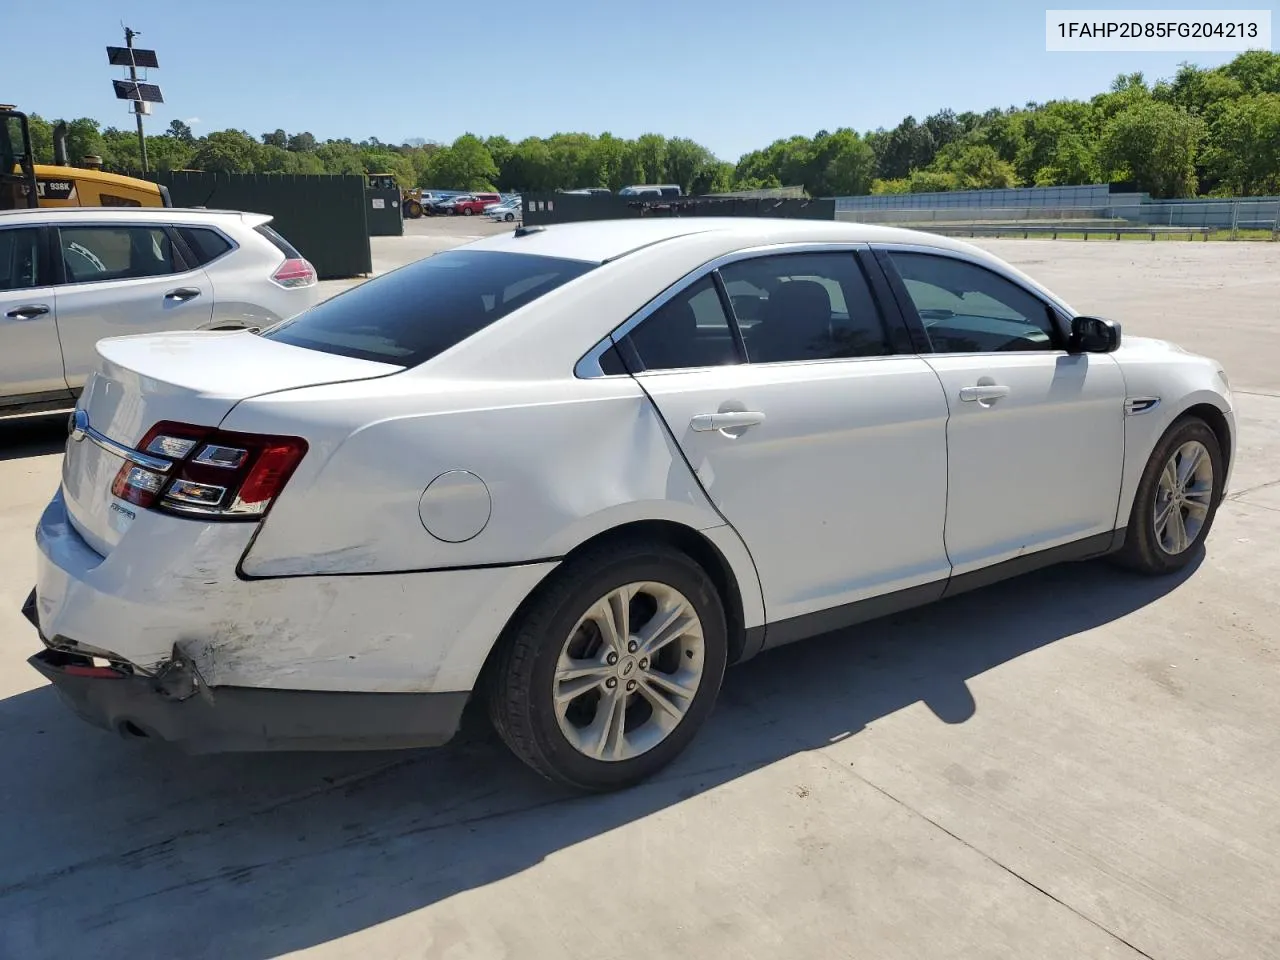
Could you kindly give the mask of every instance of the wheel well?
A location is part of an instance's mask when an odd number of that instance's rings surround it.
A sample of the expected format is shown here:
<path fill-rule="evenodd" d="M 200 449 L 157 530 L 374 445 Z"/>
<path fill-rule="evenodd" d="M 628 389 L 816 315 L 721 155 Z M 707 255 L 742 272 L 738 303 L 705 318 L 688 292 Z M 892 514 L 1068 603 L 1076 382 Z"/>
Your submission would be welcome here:
<path fill-rule="evenodd" d="M 701 566 L 713 582 L 724 606 L 729 644 L 728 661 L 731 665 L 740 658 L 744 650 L 746 638 L 742 598 L 737 580 L 728 562 L 714 544 L 695 529 L 671 521 L 653 520 L 628 523 L 597 534 L 571 550 L 563 559 L 567 561 L 603 544 L 627 540 L 661 541 L 683 552 Z M 487 688 L 487 676 L 511 624 L 518 622 L 531 602 L 557 574 L 553 572 L 521 602 L 509 619 L 489 653 L 477 679 L 476 690 Z"/>
<path fill-rule="evenodd" d="M 1232 439 L 1226 418 L 1218 408 L 1208 403 L 1201 403 L 1189 408 L 1178 417 L 1178 421 L 1194 417 L 1203 420 L 1215 434 L 1225 461 L 1225 466 L 1229 468 L 1233 452 L 1231 448 Z"/>
<path fill-rule="evenodd" d="M 587 540 L 569 553 L 566 560 L 604 543 L 630 539 L 659 540 L 681 551 L 698 563 L 715 584 L 725 610 L 729 644 L 729 664 L 742 657 L 746 635 L 741 592 L 736 578 L 728 562 L 718 548 L 698 530 L 671 521 L 653 520 L 629 523 L 606 531 Z"/>

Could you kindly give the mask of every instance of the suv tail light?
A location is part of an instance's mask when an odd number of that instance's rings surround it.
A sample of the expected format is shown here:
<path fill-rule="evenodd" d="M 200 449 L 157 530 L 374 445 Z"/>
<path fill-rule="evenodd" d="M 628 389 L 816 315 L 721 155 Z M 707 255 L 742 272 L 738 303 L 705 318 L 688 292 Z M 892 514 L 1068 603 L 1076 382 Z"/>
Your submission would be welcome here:
<path fill-rule="evenodd" d="M 128 462 L 122 465 L 112 484 L 113 495 L 143 508 L 153 507 L 170 513 L 231 520 L 260 518 L 284 486 L 309 448 L 303 438 L 240 433 L 162 420 L 145 434 L 137 449 L 143 453 L 169 462 L 167 469 L 153 469 Z"/>
<path fill-rule="evenodd" d="M 315 284 L 317 280 L 317 274 L 311 263 L 304 258 L 287 258 L 272 275 L 271 279 L 278 285 L 288 288 L 305 287 Z"/>

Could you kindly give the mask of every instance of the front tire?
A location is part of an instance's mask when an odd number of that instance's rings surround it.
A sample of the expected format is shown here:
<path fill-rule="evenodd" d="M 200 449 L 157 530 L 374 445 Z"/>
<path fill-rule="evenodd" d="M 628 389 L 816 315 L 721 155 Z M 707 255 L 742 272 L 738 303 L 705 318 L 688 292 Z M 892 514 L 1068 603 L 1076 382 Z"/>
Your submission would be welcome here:
<path fill-rule="evenodd" d="M 463 210 L 464 215 L 469 217 L 473 215 L 474 211 L 469 206 Z"/>
<path fill-rule="evenodd" d="M 1176 572 L 1187 565 L 1208 536 L 1223 494 L 1225 463 L 1217 436 L 1202 419 L 1190 417 L 1174 424 L 1156 446 L 1146 466 L 1135 496 L 1123 547 L 1116 558 L 1121 565 L 1148 575 L 1163 575 Z"/>
<path fill-rule="evenodd" d="M 489 677 L 487 699 L 491 719 L 500 737 L 521 760 L 551 781 L 580 791 L 601 792 L 628 787 L 653 775 L 682 753 L 713 708 L 728 658 L 727 626 L 721 599 L 707 573 L 688 556 L 658 541 L 608 545 L 569 561 L 536 596 L 504 635 Z"/>

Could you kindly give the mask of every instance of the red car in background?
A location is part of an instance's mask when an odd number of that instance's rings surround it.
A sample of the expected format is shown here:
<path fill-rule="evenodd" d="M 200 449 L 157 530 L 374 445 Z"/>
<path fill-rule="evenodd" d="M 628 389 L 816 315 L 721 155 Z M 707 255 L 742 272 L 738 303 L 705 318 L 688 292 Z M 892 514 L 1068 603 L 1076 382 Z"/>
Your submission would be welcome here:
<path fill-rule="evenodd" d="M 501 196 L 496 193 L 476 193 L 465 198 L 461 198 L 453 205 L 452 214 L 470 216 L 482 213 L 486 206 L 501 202 Z"/>

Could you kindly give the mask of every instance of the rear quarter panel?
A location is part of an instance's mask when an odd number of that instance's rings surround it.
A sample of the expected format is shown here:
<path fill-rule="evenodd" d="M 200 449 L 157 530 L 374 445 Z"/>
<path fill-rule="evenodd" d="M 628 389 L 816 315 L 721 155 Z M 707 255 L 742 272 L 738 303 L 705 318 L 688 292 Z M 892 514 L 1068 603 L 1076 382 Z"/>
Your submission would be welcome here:
<path fill-rule="evenodd" d="M 385 572 L 528 562 L 561 556 L 594 535 L 632 520 L 665 519 L 699 530 L 723 526 L 644 393 L 631 378 L 510 383 L 431 383 L 402 376 L 375 381 L 304 389 L 242 401 L 223 422 L 228 429 L 302 434 L 311 444 L 310 451 L 269 514 L 241 566 L 244 574 L 255 577 Z M 482 531 L 463 543 L 446 543 L 427 532 L 418 512 L 423 493 L 436 476 L 461 469 L 481 477 L 489 492 L 490 516 Z M 751 593 L 745 571 L 738 571 L 745 595 Z"/>

